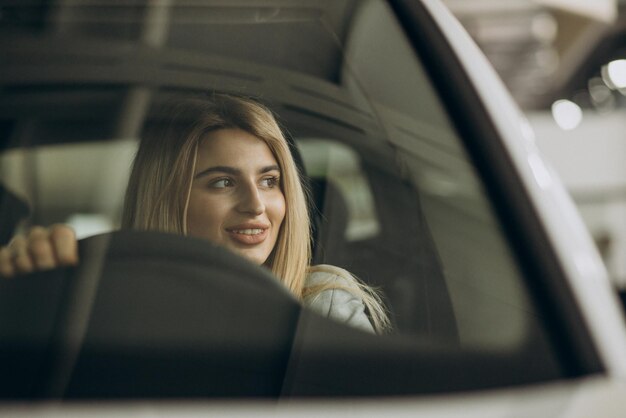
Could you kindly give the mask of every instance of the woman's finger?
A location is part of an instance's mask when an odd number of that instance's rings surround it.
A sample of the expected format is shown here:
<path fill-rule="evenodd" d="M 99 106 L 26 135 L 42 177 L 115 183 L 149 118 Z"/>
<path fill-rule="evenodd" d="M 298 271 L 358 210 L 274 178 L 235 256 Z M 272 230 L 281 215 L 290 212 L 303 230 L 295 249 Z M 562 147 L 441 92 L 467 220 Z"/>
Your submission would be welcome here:
<path fill-rule="evenodd" d="M 47 270 L 55 268 L 58 264 L 55 255 L 50 238 L 50 232 L 45 228 L 37 226 L 31 229 L 28 236 L 28 250 L 35 268 L 39 270 Z"/>
<path fill-rule="evenodd" d="M 74 265 L 78 263 L 78 247 L 75 232 L 68 226 L 60 224 L 57 224 L 50 227 L 50 240 L 52 243 L 55 253 L 56 259 L 61 266 Z"/>
<path fill-rule="evenodd" d="M 7 247 L 0 247 L 0 276 L 7 278 L 12 278 L 15 274 L 15 268 L 13 264 L 13 254 L 11 250 Z"/>
<path fill-rule="evenodd" d="M 11 257 L 13 261 L 13 265 L 17 273 L 23 273 L 21 274 L 29 273 L 34 271 L 34 264 L 32 259 L 28 250 L 28 242 L 26 238 L 22 235 L 18 235 L 13 239 L 9 245 L 11 252 Z"/>

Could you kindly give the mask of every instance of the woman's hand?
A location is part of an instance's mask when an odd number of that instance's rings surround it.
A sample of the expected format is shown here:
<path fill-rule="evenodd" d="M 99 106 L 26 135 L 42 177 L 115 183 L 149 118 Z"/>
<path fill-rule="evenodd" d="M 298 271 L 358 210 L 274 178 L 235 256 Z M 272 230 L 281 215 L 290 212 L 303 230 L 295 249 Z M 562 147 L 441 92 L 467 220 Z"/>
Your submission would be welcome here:
<path fill-rule="evenodd" d="M 0 276 L 8 278 L 13 277 L 18 274 L 24 274 L 36 271 L 47 270 L 62 266 L 68 266 L 77 264 L 78 260 L 77 238 L 74 232 L 69 226 L 58 224 L 47 228 L 36 226 L 30 229 L 27 235 L 16 235 L 7 246 L 0 248 Z"/>

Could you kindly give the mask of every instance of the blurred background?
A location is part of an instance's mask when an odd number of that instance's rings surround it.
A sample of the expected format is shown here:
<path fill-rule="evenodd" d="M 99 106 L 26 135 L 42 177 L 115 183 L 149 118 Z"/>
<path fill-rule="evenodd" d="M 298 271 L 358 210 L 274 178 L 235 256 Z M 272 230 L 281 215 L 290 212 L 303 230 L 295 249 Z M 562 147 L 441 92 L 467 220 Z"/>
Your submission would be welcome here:
<path fill-rule="evenodd" d="M 535 130 L 538 146 L 560 176 L 572 195 L 600 250 L 612 278 L 620 288 L 626 288 L 626 0 L 444 0 L 481 48 L 513 95 Z"/>

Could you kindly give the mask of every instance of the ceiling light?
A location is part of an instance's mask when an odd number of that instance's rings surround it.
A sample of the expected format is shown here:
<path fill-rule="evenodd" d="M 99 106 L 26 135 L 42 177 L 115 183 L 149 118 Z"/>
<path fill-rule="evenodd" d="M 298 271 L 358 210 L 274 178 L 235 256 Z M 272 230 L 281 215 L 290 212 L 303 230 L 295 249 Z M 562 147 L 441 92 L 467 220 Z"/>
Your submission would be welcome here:
<path fill-rule="evenodd" d="M 558 31 L 558 25 L 556 19 L 549 13 L 545 12 L 534 16 L 531 22 L 531 31 L 535 38 L 539 41 L 548 44 L 552 43 L 556 38 Z"/>
<path fill-rule="evenodd" d="M 573 130 L 579 125 L 582 120 L 582 111 L 580 107 L 572 101 L 566 100 L 558 100 L 552 104 L 552 114 L 558 126 L 564 130 Z"/>
<path fill-rule="evenodd" d="M 615 60 L 610 62 L 602 68 L 602 76 L 603 80 L 609 88 L 614 89 L 621 89 L 626 88 L 626 59 L 621 59 L 619 60 Z"/>

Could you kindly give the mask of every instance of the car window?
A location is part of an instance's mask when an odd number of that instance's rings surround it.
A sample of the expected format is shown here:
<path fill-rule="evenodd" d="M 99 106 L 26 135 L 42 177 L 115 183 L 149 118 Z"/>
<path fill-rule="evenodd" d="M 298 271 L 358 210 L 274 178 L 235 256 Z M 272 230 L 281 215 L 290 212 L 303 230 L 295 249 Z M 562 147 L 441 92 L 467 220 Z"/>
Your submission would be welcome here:
<path fill-rule="evenodd" d="M 365 171 L 361 165 L 361 159 L 356 151 L 338 141 L 326 140 L 314 138 L 302 138 L 297 140 L 298 147 L 304 160 L 304 167 L 312 185 L 313 195 L 317 198 L 315 203 L 320 212 L 318 222 L 331 222 L 342 218 L 344 223 L 338 233 L 341 240 L 354 242 L 374 237 L 380 233 L 380 226 L 376 212 L 375 199 Z M 331 215 L 332 204 L 342 205 L 335 210 L 343 212 Z M 322 242 L 319 238 L 316 243 L 316 248 L 331 244 Z M 330 197 L 334 191 L 336 198 Z"/>
<path fill-rule="evenodd" d="M 355 41 L 348 44 L 347 54 L 351 59 L 352 78 L 361 86 L 376 110 L 384 129 L 388 148 L 394 156 L 394 175 L 383 177 L 388 189 L 397 188 L 396 194 L 403 196 L 402 205 L 390 203 L 385 218 L 397 220 L 396 208 L 401 205 L 407 211 L 405 216 L 401 216 L 395 239 L 404 244 L 397 252 L 418 253 L 420 247 L 431 246 L 434 252 L 430 257 L 439 261 L 438 269 L 447 288 L 457 324 L 461 343 L 495 346 L 520 342 L 535 314 L 523 286 L 523 280 L 506 244 L 485 191 L 453 125 L 425 72 L 399 28 L 380 3 L 370 3 L 368 7 L 362 7 L 360 23 L 353 27 Z M 425 275 L 413 270 L 413 294 L 420 294 L 416 284 Z M 423 239 L 419 243 L 414 236 L 432 235 L 430 243 Z M 436 301 L 428 300 L 421 303 L 436 305 Z M 416 216 L 421 210 L 423 219 Z"/>
<path fill-rule="evenodd" d="M 3 225 L 3 232 L 22 230 L 29 225 L 62 222 L 74 225 L 80 237 L 119 228 L 125 186 L 143 125 L 159 121 L 161 105 L 176 97 L 216 91 L 257 97 L 274 111 L 286 133 L 294 139 L 311 196 L 314 227 L 314 262 L 341 266 L 380 291 L 391 320 L 392 331 L 376 338 L 408 341 L 418 359 L 424 344 L 442 348 L 440 361 L 446 365 L 446 349 L 454 350 L 455 367 L 466 367 L 480 380 L 479 371 L 470 367 L 473 352 L 504 359 L 523 376 L 494 375 L 494 381 L 505 383 L 563 377 L 543 319 L 517 258 L 462 137 L 427 71 L 428 62 L 422 61 L 406 37 L 391 7 L 384 1 L 203 1 L 142 2 L 62 2 L 49 6 L 43 2 L 5 5 L 0 26 L 2 54 L 12 57 L 0 64 L 2 75 L 0 180 L 14 198 L 30 208 Z M 428 382 L 417 391 L 429 392 Z"/>

